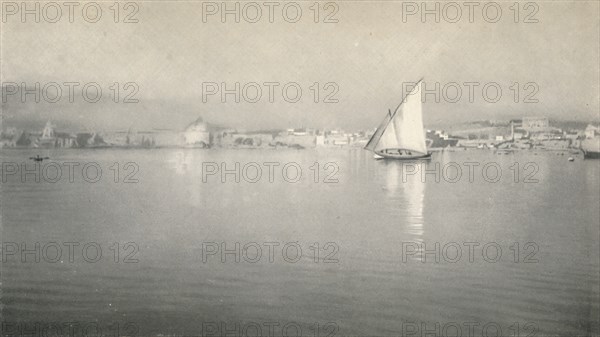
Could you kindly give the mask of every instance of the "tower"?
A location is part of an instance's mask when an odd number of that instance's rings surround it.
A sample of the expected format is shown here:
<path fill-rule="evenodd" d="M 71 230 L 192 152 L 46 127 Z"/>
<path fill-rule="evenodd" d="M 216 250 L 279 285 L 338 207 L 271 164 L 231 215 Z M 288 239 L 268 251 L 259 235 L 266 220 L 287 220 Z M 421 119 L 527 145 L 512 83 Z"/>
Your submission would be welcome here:
<path fill-rule="evenodd" d="M 54 126 L 50 121 L 48 121 L 45 126 L 42 134 L 42 138 L 46 139 L 55 137 L 55 133 Z"/>

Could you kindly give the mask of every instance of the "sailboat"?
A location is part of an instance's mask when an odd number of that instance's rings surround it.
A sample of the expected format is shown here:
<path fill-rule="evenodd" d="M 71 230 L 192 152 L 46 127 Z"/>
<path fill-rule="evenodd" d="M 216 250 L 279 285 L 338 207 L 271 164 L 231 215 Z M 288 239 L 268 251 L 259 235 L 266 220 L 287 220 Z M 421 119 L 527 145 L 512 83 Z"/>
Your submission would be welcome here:
<path fill-rule="evenodd" d="M 431 154 L 427 150 L 422 118 L 422 111 L 421 90 L 422 78 L 399 105 L 393 113 L 390 109 L 365 147 L 365 149 L 373 152 L 376 159 L 398 159 L 403 160 L 426 159 L 430 158 Z"/>

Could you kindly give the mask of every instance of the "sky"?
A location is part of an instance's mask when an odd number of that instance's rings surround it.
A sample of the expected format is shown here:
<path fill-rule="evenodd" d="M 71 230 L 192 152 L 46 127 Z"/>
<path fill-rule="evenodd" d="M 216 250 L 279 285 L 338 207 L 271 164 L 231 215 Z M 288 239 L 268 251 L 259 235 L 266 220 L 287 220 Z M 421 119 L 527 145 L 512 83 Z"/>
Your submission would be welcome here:
<path fill-rule="evenodd" d="M 97 3 L 103 15 L 95 21 L 95 7 L 87 7 L 87 17 L 82 14 L 83 1 L 75 10 L 70 23 L 67 7 L 60 1 L 62 15 L 55 24 L 56 9 L 40 2 L 40 23 L 29 13 L 22 23 L 21 8 L 2 3 L 1 39 L 1 80 L 5 90 L 19 90 L 16 94 L 3 97 L 2 112 L 3 124 L 43 126 L 50 119 L 61 128 L 98 130 L 167 128 L 180 129 L 199 117 L 211 123 L 248 130 L 296 127 L 371 129 L 377 126 L 388 109 L 393 109 L 402 101 L 408 83 L 422 79 L 432 93 L 424 97 L 424 125 L 444 125 L 488 119 L 503 120 L 525 116 L 545 116 L 555 119 L 599 122 L 600 108 L 600 6 L 598 1 L 565 1 L 476 3 L 471 19 L 465 2 L 456 2 L 462 16 L 457 17 L 456 6 L 438 1 L 440 17 L 437 23 L 433 13 L 422 17 L 421 2 L 379 1 L 318 2 L 298 1 L 286 5 L 287 17 L 282 13 L 285 2 L 274 2 L 272 21 L 265 2 L 240 2 L 240 22 L 236 24 L 234 14 L 227 14 L 223 23 L 221 2 L 182 1 L 178 2 L 154 1 L 134 2 L 128 8 L 122 1 L 117 18 L 113 1 Z M 103 93 L 96 103 L 85 102 L 81 90 L 86 82 L 100 87 Z M 21 100 L 21 82 L 32 89 L 36 83 L 47 87 L 37 104 L 32 94 Z M 240 103 L 235 102 L 235 94 L 220 95 L 222 85 L 231 90 L 240 85 Z M 64 82 L 77 82 L 71 103 Z M 51 104 L 56 92 L 52 82 L 60 86 L 63 94 L 57 102 Z M 128 93 L 138 103 L 123 103 Z M 254 101 L 257 86 L 263 95 Z M 228 1 L 228 9 L 235 9 L 236 2 Z M 434 9 L 437 2 L 427 2 L 428 9 Z M 261 7 L 262 15 L 257 17 L 255 7 Z M 293 103 L 298 87 L 303 91 Z M 268 98 L 271 87 L 273 91 L 272 102 Z M 303 13 L 296 17 L 298 6 Z M 116 86 L 120 96 L 115 99 Z"/>

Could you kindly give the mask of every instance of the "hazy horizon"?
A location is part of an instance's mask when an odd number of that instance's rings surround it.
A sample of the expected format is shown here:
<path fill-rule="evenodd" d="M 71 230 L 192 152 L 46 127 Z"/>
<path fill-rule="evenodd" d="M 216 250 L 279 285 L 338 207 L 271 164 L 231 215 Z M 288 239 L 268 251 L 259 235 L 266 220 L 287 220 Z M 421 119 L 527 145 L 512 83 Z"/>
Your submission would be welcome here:
<path fill-rule="evenodd" d="M 265 12 L 259 23 L 221 21 L 218 15 L 203 17 L 201 2 L 140 2 L 137 23 L 114 23 L 108 3 L 103 3 L 103 18 L 96 23 L 88 23 L 76 15 L 74 24 L 63 18 L 57 23 L 20 21 L 19 15 L 8 16 L 2 24 L 1 68 L 3 84 L 24 82 L 31 87 L 34 83 L 95 82 L 104 90 L 99 103 L 87 103 L 76 93 L 74 104 L 66 101 L 66 91 L 59 103 L 17 101 L 10 95 L 2 106 L 3 124 L 43 123 L 47 120 L 93 129 L 150 128 L 181 128 L 200 116 L 210 123 L 252 130 L 293 127 L 368 129 L 376 127 L 385 112 L 396 107 L 403 95 L 403 82 L 414 82 L 423 76 L 427 85 L 455 82 L 462 86 L 462 97 L 458 103 L 425 101 L 424 108 L 424 125 L 442 125 L 489 119 L 504 120 L 526 116 L 544 116 L 557 120 L 600 121 L 599 65 L 600 23 L 596 20 L 600 6 L 597 1 L 571 3 L 539 2 L 535 23 L 514 22 L 509 3 L 502 3 L 502 19 L 491 24 L 476 14 L 471 24 L 464 13 L 459 23 L 434 22 L 432 15 L 424 24 L 415 14 L 403 22 L 401 2 L 361 2 L 341 3 L 334 17 L 339 23 L 315 23 L 308 3 L 300 2 L 304 16 L 296 23 L 287 23 L 275 10 L 274 23 L 267 21 Z M 223 104 L 215 94 L 203 102 L 202 82 L 226 83 L 229 89 L 236 83 L 265 82 L 298 83 L 303 91 L 299 103 L 289 103 L 276 93 L 272 104 L 266 100 L 266 86 L 258 103 L 234 102 L 231 94 Z M 473 104 L 467 100 L 465 82 L 479 82 L 478 91 L 486 83 L 496 82 L 504 92 L 497 103 L 488 103 L 476 91 Z M 140 89 L 135 96 L 139 103 L 114 103 L 109 96 L 111 84 L 117 82 L 121 88 L 121 100 L 129 91 L 122 89 L 126 82 L 135 82 Z M 334 88 L 323 88 L 330 81 L 340 90 L 333 96 L 337 103 L 321 102 Z M 535 88 L 523 89 L 529 82 L 536 84 L 535 103 L 523 103 L 524 98 Z M 311 87 L 317 81 L 320 86 L 319 103 L 314 103 Z M 510 88 L 516 82 L 520 85 L 517 104 Z M 320 21 L 332 10 L 321 9 Z M 520 21 L 530 12 L 521 7 Z"/>

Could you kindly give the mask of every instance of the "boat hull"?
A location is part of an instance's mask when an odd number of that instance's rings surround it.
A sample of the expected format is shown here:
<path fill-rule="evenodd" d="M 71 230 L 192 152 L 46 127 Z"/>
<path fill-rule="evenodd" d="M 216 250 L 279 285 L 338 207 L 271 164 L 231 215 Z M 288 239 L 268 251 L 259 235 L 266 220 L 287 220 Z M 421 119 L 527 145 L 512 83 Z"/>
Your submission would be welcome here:
<path fill-rule="evenodd" d="M 430 159 L 431 157 L 431 152 L 424 154 L 422 153 L 409 151 L 401 149 L 396 150 L 396 149 L 386 149 L 375 152 L 374 157 L 377 159 L 382 159 L 405 160 L 409 160 Z"/>

